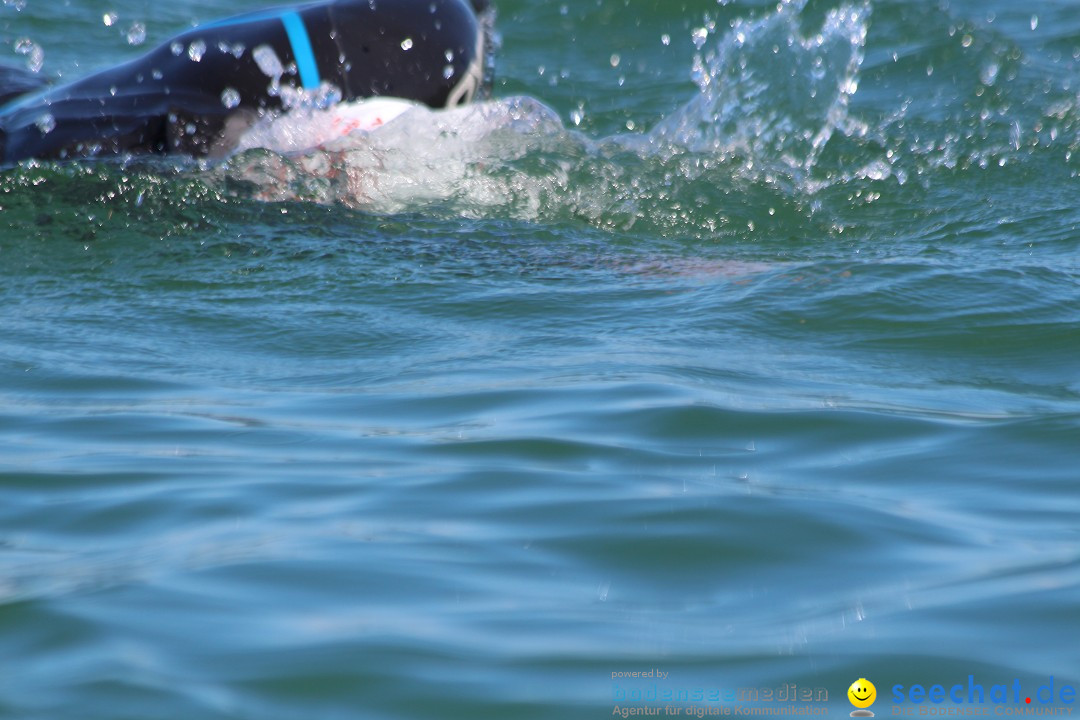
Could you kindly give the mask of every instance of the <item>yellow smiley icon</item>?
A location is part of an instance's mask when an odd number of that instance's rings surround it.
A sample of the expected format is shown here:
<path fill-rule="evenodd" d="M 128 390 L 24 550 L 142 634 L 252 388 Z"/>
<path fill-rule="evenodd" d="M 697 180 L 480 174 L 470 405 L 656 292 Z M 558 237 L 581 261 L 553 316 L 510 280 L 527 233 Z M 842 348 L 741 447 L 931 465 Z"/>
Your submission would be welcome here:
<path fill-rule="evenodd" d="M 853 706 L 857 708 L 864 709 L 872 705 L 876 699 L 876 688 L 872 683 L 864 678 L 860 678 L 851 685 L 848 690 L 848 697 Z M 872 713 L 858 713 L 862 715 L 872 716 Z"/>

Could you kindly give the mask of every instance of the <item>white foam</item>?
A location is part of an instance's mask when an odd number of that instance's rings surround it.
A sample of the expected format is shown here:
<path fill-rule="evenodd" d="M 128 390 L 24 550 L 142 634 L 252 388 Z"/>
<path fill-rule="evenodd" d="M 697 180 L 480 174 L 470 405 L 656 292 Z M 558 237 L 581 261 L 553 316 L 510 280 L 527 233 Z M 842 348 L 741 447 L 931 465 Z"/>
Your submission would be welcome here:
<path fill-rule="evenodd" d="M 256 197 L 266 200 L 310 199 L 320 202 L 338 202 L 374 211 L 391 213 L 447 201 L 462 201 L 470 207 L 458 208 L 465 214 L 476 214 L 510 204 L 521 205 L 515 214 L 537 217 L 545 178 L 528 179 L 515 172 L 504 174 L 499 170 L 566 133 L 556 113 L 537 101 L 526 98 L 511 98 L 448 110 L 434 110 L 402 100 L 379 99 L 338 105 L 325 111 L 299 109 L 254 128 L 242 139 L 240 151 L 223 169 L 228 176 L 256 184 Z"/>
<path fill-rule="evenodd" d="M 754 223 L 756 204 L 739 217 L 728 218 L 694 211 L 710 197 L 754 195 L 762 188 L 769 204 L 816 191 L 824 181 L 811 173 L 823 147 L 836 132 L 850 133 L 846 104 L 857 87 L 870 11 L 868 5 L 843 5 L 827 14 L 819 32 L 805 36 L 798 18 L 804 0 L 783 0 L 776 11 L 751 20 L 736 21 L 730 31 L 712 41 L 713 32 L 700 31 L 702 52 L 696 60 L 700 91 L 649 131 L 592 139 L 564 126 L 557 113 L 535 98 L 514 97 L 438 111 L 398 100 L 379 99 L 336 105 L 322 111 L 283 97 L 292 111 L 249 132 L 224 170 L 229 179 L 245 181 L 255 197 L 270 201 L 300 200 L 343 204 L 379 214 L 434 209 L 468 217 L 499 216 L 530 220 L 574 218 L 612 229 L 628 229 L 640 221 L 682 231 L 716 233 L 728 223 Z M 890 165 L 884 162 L 866 170 L 865 177 L 888 177 Z M 841 178 L 861 176 L 862 169 L 851 169 Z"/>
<path fill-rule="evenodd" d="M 258 123 L 240 139 L 237 151 L 261 148 L 284 154 L 293 154 L 313 151 L 330 142 L 342 139 L 354 133 L 367 133 L 385 125 L 405 113 L 418 107 L 415 103 L 393 98 L 374 98 L 366 100 L 336 104 L 324 109 L 305 107 L 294 108 L 288 113 L 279 117 L 268 118 Z"/>

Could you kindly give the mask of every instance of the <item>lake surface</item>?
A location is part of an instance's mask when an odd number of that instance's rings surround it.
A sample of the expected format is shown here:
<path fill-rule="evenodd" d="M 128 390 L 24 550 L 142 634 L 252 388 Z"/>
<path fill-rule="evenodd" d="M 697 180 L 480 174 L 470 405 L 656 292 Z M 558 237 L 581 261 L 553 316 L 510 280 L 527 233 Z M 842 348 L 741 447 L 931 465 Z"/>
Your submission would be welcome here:
<path fill-rule="evenodd" d="M 221 166 L 104 162 L 0 169 L 0 717 L 16 719 L 607 718 L 620 708 L 785 713 L 781 692 L 746 703 L 708 695 L 737 688 L 825 689 L 806 709 L 847 717 L 849 684 L 862 677 L 877 684 L 876 714 L 974 705 L 897 703 L 892 688 L 1007 685 L 1011 704 L 978 706 L 994 716 L 1013 712 L 1014 679 L 1039 710 L 1072 708 L 1059 693 L 1080 679 L 1080 14 L 1072 2 L 795 2 L 498 1 L 501 47 L 492 102 L 446 115 L 415 114 L 329 152 L 248 151 Z M 1 60 L 66 80 L 137 55 L 191 25 L 264 3 L 4 0 L 0 13 Z M 1034 695 L 1053 676 L 1053 703 Z"/>

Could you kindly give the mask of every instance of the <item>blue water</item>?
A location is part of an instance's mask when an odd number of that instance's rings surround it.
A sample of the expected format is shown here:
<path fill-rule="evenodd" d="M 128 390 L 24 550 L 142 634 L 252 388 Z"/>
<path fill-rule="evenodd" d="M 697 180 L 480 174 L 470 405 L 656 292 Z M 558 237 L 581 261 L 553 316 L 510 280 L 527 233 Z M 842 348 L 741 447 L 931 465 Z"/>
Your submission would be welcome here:
<path fill-rule="evenodd" d="M 1080 15 L 1071 3 L 945 2 L 645 2 L 535 3 L 501 0 L 495 99 L 473 111 L 413 117 L 324 151 L 248 151 L 221 166 L 142 163 L 29 164 L 0 171 L 0 718 L 603 718 L 619 707 L 694 711 L 807 707 L 847 717 L 847 686 L 860 677 L 877 684 L 877 717 L 915 708 L 971 710 L 971 703 L 895 703 L 892 686 L 994 684 L 1019 682 L 1036 709 L 1071 710 L 1060 689 L 1080 682 L 1080 270 L 1078 247 Z M 6 63 L 41 62 L 46 77 L 66 79 L 134 56 L 193 23 L 262 4 L 170 3 L 25 1 L 0 5 L 0 42 Z M 790 687 L 826 690 L 814 703 L 693 700 L 693 690 Z M 1010 703 L 980 705 L 996 718 L 1019 707 Z M 683 702 L 652 700 L 649 691 L 688 694 Z M 1053 703 L 1036 695 L 1054 677 Z M 619 676 L 660 669 L 666 678 Z"/>

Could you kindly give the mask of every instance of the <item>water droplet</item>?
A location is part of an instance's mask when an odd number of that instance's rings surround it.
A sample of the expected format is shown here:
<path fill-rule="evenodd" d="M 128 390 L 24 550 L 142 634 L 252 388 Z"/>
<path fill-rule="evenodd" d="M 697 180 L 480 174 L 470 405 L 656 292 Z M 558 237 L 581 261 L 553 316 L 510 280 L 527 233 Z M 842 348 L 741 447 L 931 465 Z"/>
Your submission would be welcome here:
<path fill-rule="evenodd" d="M 29 57 L 27 63 L 27 68 L 36 73 L 40 71 L 44 64 L 44 52 L 40 46 L 34 48 Z"/>
<path fill-rule="evenodd" d="M 446 65 L 443 69 L 443 77 L 448 80 L 454 75 L 454 69 L 453 65 Z"/>
<path fill-rule="evenodd" d="M 579 126 L 584 118 L 584 113 L 582 109 L 578 108 L 571 111 L 570 116 L 571 120 L 575 126 Z"/>
<path fill-rule="evenodd" d="M 693 31 L 691 37 L 696 48 L 700 50 L 704 45 L 708 37 L 708 31 L 703 26 L 702 28 L 698 28 Z"/>
<path fill-rule="evenodd" d="M 661 41 L 664 46 L 670 46 L 671 38 L 669 34 L 666 33 L 661 36 Z"/>
<path fill-rule="evenodd" d="M 128 30 L 126 36 L 128 44 L 135 46 L 143 44 L 146 39 L 146 28 L 144 24 L 140 22 L 134 22 Z"/>
<path fill-rule="evenodd" d="M 252 55 L 259 69 L 267 76 L 273 78 L 280 77 L 284 72 L 284 68 L 279 58 L 274 50 L 269 45 L 260 45 L 252 50 Z"/>
<path fill-rule="evenodd" d="M 401 46 L 402 50 L 406 51 L 410 50 L 413 46 L 413 40 L 410 38 L 406 38 L 401 42 Z"/>
<path fill-rule="evenodd" d="M 43 136 L 46 135 L 56 127 L 56 120 L 51 114 L 47 113 L 41 115 L 35 120 L 35 124 Z"/>
<path fill-rule="evenodd" d="M 194 135 L 198 129 L 194 123 L 187 123 L 184 128 L 186 135 Z"/>
<path fill-rule="evenodd" d="M 230 54 L 239 59 L 243 54 L 245 50 L 245 46 L 241 43 L 230 45 L 222 41 L 218 43 L 218 50 L 224 54 Z"/>
<path fill-rule="evenodd" d="M 152 75 L 153 79 L 157 80 L 161 80 L 163 78 L 163 74 L 160 70 L 156 68 L 152 70 Z"/>
<path fill-rule="evenodd" d="M 1039 19 L 1037 15 L 1031 15 L 1030 26 L 1032 31 L 1037 29 L 1039 23 Z"/>
<path fill-rule="evenodd" d="M 195 62 L 200 62 L 206 51 L 206 44 L 201 40 L 196 40 L 189 45 L 188 50 L 188 55 L 189 59 Z"/>
<path fill-rule="evenodd" d="M 612 68 L 618 67 L 621 61 L 621 58 L 619 54 L 612 54 L 609 59 L 610 64 Z"/>
<path fill-rule="evenodd" d="M 712 77 L 708 68 L 700 56 L 695 56 L 692 62 L 691 71 L 691 77 L 703 92 L 711 85 Z"/>
<path fill-rule="evenodd" d="M 610 581 L 606 581 L 601 583 L 598 587 L 597 591 L 597 595 L 598 599 L 602 602 L 606 602 L 608 599 L 610 591 Z"/>
<path fill-rule="evenodd" d="M 170 44 L 170 49 L 174 56 L 178 56 L 182 54 L 184 49 L 182 43 L 175 41 Z"/>
<path fill-rule="evenodd" d="M 103 15 L 103 22 L 105 26 L 110 27 L 116 23 L 119 18 L 118 14 L 115 12 L 108 12 Z"/>
<path fill-rule="evenodd" d="M 227 87 L 221 94 L 221 99 L 222 103 L 226 108 L 231 109 L 236 107 L 240 104 L 241 100 L 240 94 L 235 88 Z"/>
<path fill-rule="evenodd" d="M 35 73 L 40 71 L 44 63 L 44 52 L 42 48 L 28 38 L 21 38 L 16 41 L 14 48 L 17 54 L 28 55 L 26 63 L 28 69 Z"/>
<path fill-rule="evenodd" d="M 444 54 L 447 62 L 453 62 L 454 57 L 454 53 L 452 49 L 447 49 Z"/>

